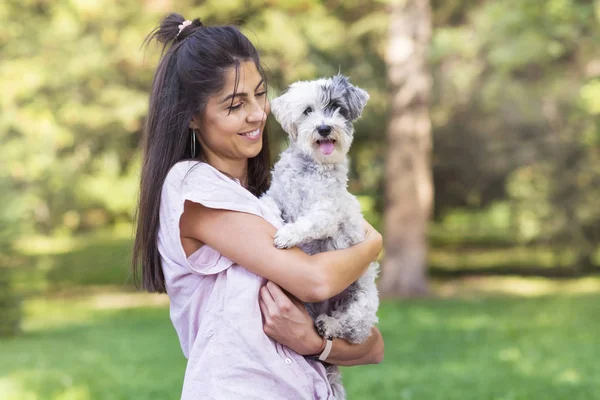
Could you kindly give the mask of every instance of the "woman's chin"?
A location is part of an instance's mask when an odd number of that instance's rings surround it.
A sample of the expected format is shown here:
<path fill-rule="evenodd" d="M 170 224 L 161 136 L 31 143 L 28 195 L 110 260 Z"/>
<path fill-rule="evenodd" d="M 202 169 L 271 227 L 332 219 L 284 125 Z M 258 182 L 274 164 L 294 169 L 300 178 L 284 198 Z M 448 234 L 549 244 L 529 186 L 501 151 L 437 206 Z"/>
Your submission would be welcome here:
<path fill-rule="evenodd" d="M 250 151 L 246 152 L 247 156 L 248 159 L 253 158 L 254 158 L 259 155 L 262 149 L 262 143 L 258 143 L 250 149 L 247 149 Z"/>

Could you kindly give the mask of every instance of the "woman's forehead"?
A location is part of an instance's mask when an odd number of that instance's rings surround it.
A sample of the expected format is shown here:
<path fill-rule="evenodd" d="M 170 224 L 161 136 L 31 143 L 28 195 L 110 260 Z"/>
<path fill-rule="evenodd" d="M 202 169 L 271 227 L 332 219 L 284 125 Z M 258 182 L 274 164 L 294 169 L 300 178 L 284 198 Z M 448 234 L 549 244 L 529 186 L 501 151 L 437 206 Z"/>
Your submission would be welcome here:
<path fill-rule="evenodd" d="M 252 60 L 240 62 L 239 66 L 232 66 L 228 68 L 225 74 L 225 82 L 222 93 L 226 95 L 234 92 L 238 93 L 245 92 L 253 92 L 256 88 L 263 78 Z M 236 80 L 238 81 L 236 86 Z"/>

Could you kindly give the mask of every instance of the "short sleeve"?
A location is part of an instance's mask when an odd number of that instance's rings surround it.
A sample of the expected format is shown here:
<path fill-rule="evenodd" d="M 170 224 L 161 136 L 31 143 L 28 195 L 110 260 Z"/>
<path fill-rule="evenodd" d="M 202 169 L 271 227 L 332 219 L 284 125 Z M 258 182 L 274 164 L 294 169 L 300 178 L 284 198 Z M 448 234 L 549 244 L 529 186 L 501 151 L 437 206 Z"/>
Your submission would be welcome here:
<path fill-rule="evenodd" d="M 260 210 L 256 203 L 256 198 L 233 179 L 226 176 L 207 164 L 203 163 L 196 163 L 190 167 L 188 173 L 184 176 L 182 184 L 182 193 L 183 199 L 201 204 L 209 208 L 229 210 L 261 215 Z"/>
<path fill-rule="evenodd" d="M 248 213 L 261 216 L 261 211 L 256 198 L 236 181 L 220 172 L 209 165 L 204 163 L 194 163 L 184 175 L 181 188 L 182 202 L 189 201 L 201 204 L 206 207 L 216 209 L 229 210 Z M 200 249 L 187 258 L 187 262 L 192 270 L 203 275 L 217 274 L 225 270 L 235 263 L 222 255 L 216 250 L 207 245 L 203 245 Z"/>

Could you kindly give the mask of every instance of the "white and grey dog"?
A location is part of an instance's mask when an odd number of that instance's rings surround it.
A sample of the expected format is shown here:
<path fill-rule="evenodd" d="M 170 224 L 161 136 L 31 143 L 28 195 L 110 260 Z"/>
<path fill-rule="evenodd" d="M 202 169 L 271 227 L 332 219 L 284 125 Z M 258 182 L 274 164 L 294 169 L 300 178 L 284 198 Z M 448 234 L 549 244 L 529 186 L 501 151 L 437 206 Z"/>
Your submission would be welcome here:
<path fill-rule="evenodd" d="M 347 155 L 353 139 L 354 130 L 353 121 L 359 118 L 369 97 L 366 91 L 352 85 L 345 76 L 338 74 L 332 78 L 297 82 L 291 85 L 285 93 L 272 101 L 271 105 L 274 116 L 289 135 L 290 147 L 282 153 L 272 172 L 272 185 L 262 198 L 272 209 L 278 213 L 286 224 L 276 232 L 274 243 L 279 248 L 298 246 L 310 254 L 349 247 L 364 240 L 364 224 L 359 202 L 347 189 L 348 176 Z M 343 292 L 327 301 L 305 305 L 314 320 L 320 335 L 343 338 L 355 343 L 363 342 L 371 334 L 371 329 L 377 321 L 376 313 L 379 301 L 375 280 L 378 270 L 378 264 L 373 262 L 366 273 Z M 328 375 L 336 399 L 346 398 L 337 367 L 328 364 Z"/>

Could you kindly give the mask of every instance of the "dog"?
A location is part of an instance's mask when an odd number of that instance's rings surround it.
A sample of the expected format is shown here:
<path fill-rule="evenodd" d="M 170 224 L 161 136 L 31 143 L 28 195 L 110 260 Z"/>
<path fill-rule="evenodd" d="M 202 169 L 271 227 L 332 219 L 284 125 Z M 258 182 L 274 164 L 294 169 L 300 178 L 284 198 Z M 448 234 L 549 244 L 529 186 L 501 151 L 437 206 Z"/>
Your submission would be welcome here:
<path fill-rule="evenodd" d="M 351 84 L 347 77 L 339 74 L 331 78 L 293 83 L 284 93 L 271 102 L 272 113 L 289 136 L 290 145 L 280 156 L 272 171 L 272 182 L 270 188 L 261 198 L 286 224 L 276 232 L 274 239 L 275 246 L 282 249 L 297 246 L 309 254 L 349 247 L 364 240 L 364 224 L 359 201 L 347 191 L 348 167 L 347 155 L 353 139 L 354 129 L 353 122 L 359 118 L 369 97 L 367 92 Z M 372 262 L 365 274 L 340 294 L 324 302 L 306 304 L 306 308 L 313 319 L 318 332 L 321 336 L 342 338 L 354 343 L 360 343 L 367 339 L 378 320 L 376 313 L 379 305 L 379 299 L 375 281 L 379 268 L 378 262 Z M 345 399 L 345 393 L 337 366 L 327 365 L 327 374 L 336 399 Z"/>

